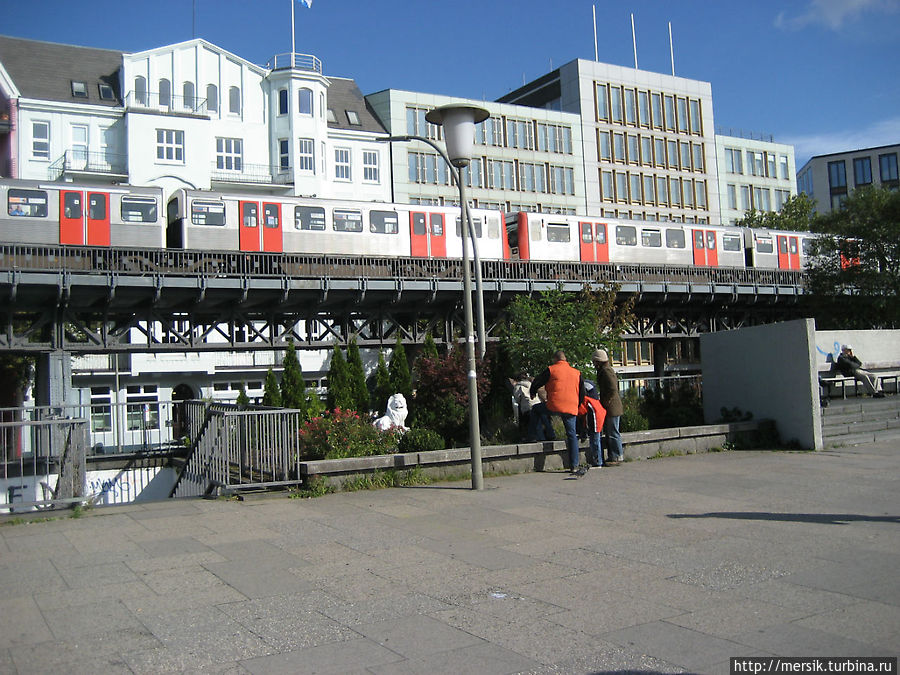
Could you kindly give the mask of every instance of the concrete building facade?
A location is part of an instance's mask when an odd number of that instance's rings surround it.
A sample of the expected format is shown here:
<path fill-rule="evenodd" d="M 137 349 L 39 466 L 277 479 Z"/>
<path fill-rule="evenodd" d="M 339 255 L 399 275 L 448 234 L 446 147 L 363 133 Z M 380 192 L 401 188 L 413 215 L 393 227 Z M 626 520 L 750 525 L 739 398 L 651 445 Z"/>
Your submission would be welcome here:
<path fill-rule="evenodd" d="M 748 210 L 779 212 L 786 201 L 796 194 L 794 147 L 790 145 L 739 137 L 716 135 L 716 143 L 720 212 L 721 224 L 732 224 L 743 217 Z"/>
<path fill-rule="evenodd" d="M 799 171 L 797 175 L 797 189 L 815 200 L 817 213 L 824 214 L 839 208 L 850 193 L 856 188 L 868 186 L 882 187 L 893 190 L 900 189 L 900 175 L 898 175 L 898 156 L 900 156 L 900 143 L 844 152 L 815 156 L 809 159 Z"/>

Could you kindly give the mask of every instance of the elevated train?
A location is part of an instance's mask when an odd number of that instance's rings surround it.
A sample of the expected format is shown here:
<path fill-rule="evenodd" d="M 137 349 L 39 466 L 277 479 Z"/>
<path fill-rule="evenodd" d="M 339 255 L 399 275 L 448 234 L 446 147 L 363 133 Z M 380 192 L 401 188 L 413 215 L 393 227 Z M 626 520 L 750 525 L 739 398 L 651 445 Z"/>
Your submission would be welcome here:
<path fill-rule="evenodd" d="M 80 186 L 76 184 L 0 179 L 0 241 L 7 243 L 106 247 L 344 255 L 420 259 L 458 259 L 463 255 L 459 208 L 186 190 L 177 190 L 165 204 L 161 188 L 124 186 Z M 726 226 L 640 221 L 523 212 L 511 213 L 475 208 L 470 211 L 478 245 L 478 256 L 484 260 L 528 260 L 546 262 L 623 263 L 682 265 L 686 266 L 799 270 L 804 267 L 814 235 L 807 232 L 785 232 Z"/>

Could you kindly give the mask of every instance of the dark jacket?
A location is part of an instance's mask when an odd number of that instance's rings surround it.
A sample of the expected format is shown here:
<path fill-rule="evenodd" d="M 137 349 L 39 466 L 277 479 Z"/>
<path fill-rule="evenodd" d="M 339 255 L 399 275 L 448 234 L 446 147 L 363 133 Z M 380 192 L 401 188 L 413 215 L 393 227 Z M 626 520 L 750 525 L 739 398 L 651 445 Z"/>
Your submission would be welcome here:
<path fill-rule="evenodd" d="M 598 397 L 601 403 L 606 410 L 609 417 L 621 417 L 624 412 L 623 404 L 619 393 L 617 376 L 608 361 L 604 362 L 595 362 L 597 366 L 597 383 Z"/>
<path fill-rule="evenodd" d="M 861 368 L 862 364 L 860 360 L 854 356 L 848 356 L 841 352 L 834 367 L 843 375 L 849 377 L 853 377 L 855 372 Z"/>

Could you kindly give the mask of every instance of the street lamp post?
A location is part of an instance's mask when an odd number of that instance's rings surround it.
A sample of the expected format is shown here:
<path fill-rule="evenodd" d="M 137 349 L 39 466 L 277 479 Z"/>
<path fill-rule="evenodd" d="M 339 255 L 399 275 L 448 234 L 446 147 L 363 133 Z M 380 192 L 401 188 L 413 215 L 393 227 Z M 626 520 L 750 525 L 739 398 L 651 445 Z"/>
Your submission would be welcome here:
<path fill-rule="evenodd" d="M 404 140 L 421 140 L 435 147 L 448 163 L 458 186 L 462 237 L 465 337 L 468 365 L 467 378 L 469 402 L 469 420 L 472 490 L 483 490 L 482 455 L 481 451 L 476 364 L 473 326 L 472 289 L 468 244 L 471 234 L 471 225 L 466 201 L 462 169 L 469 164 L 474 144 L 475 125 L 488 118 L 490 112 L 479 107 L 467 105 L 449 105 L 433 109 L 426 114 L 426 121 L 443 127 L 447 154 L 428 139 L 412 136 L 378 139 L 383 141 Z"/>

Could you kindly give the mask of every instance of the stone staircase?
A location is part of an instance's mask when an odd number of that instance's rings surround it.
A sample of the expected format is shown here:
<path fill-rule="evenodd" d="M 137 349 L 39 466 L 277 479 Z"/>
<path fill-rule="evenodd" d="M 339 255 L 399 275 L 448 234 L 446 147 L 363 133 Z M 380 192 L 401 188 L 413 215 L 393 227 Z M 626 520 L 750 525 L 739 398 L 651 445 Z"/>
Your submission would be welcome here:
<path fill-rule="evenodd" d="M 822 410 L 823 442 L 826 447 L 833 447 L 892 440 L 900 440 L 900 396 L 890 394 L 886 397 L 881 399 L 862 397 L 846 399 L 832 399 L 827 407 Z"/>

